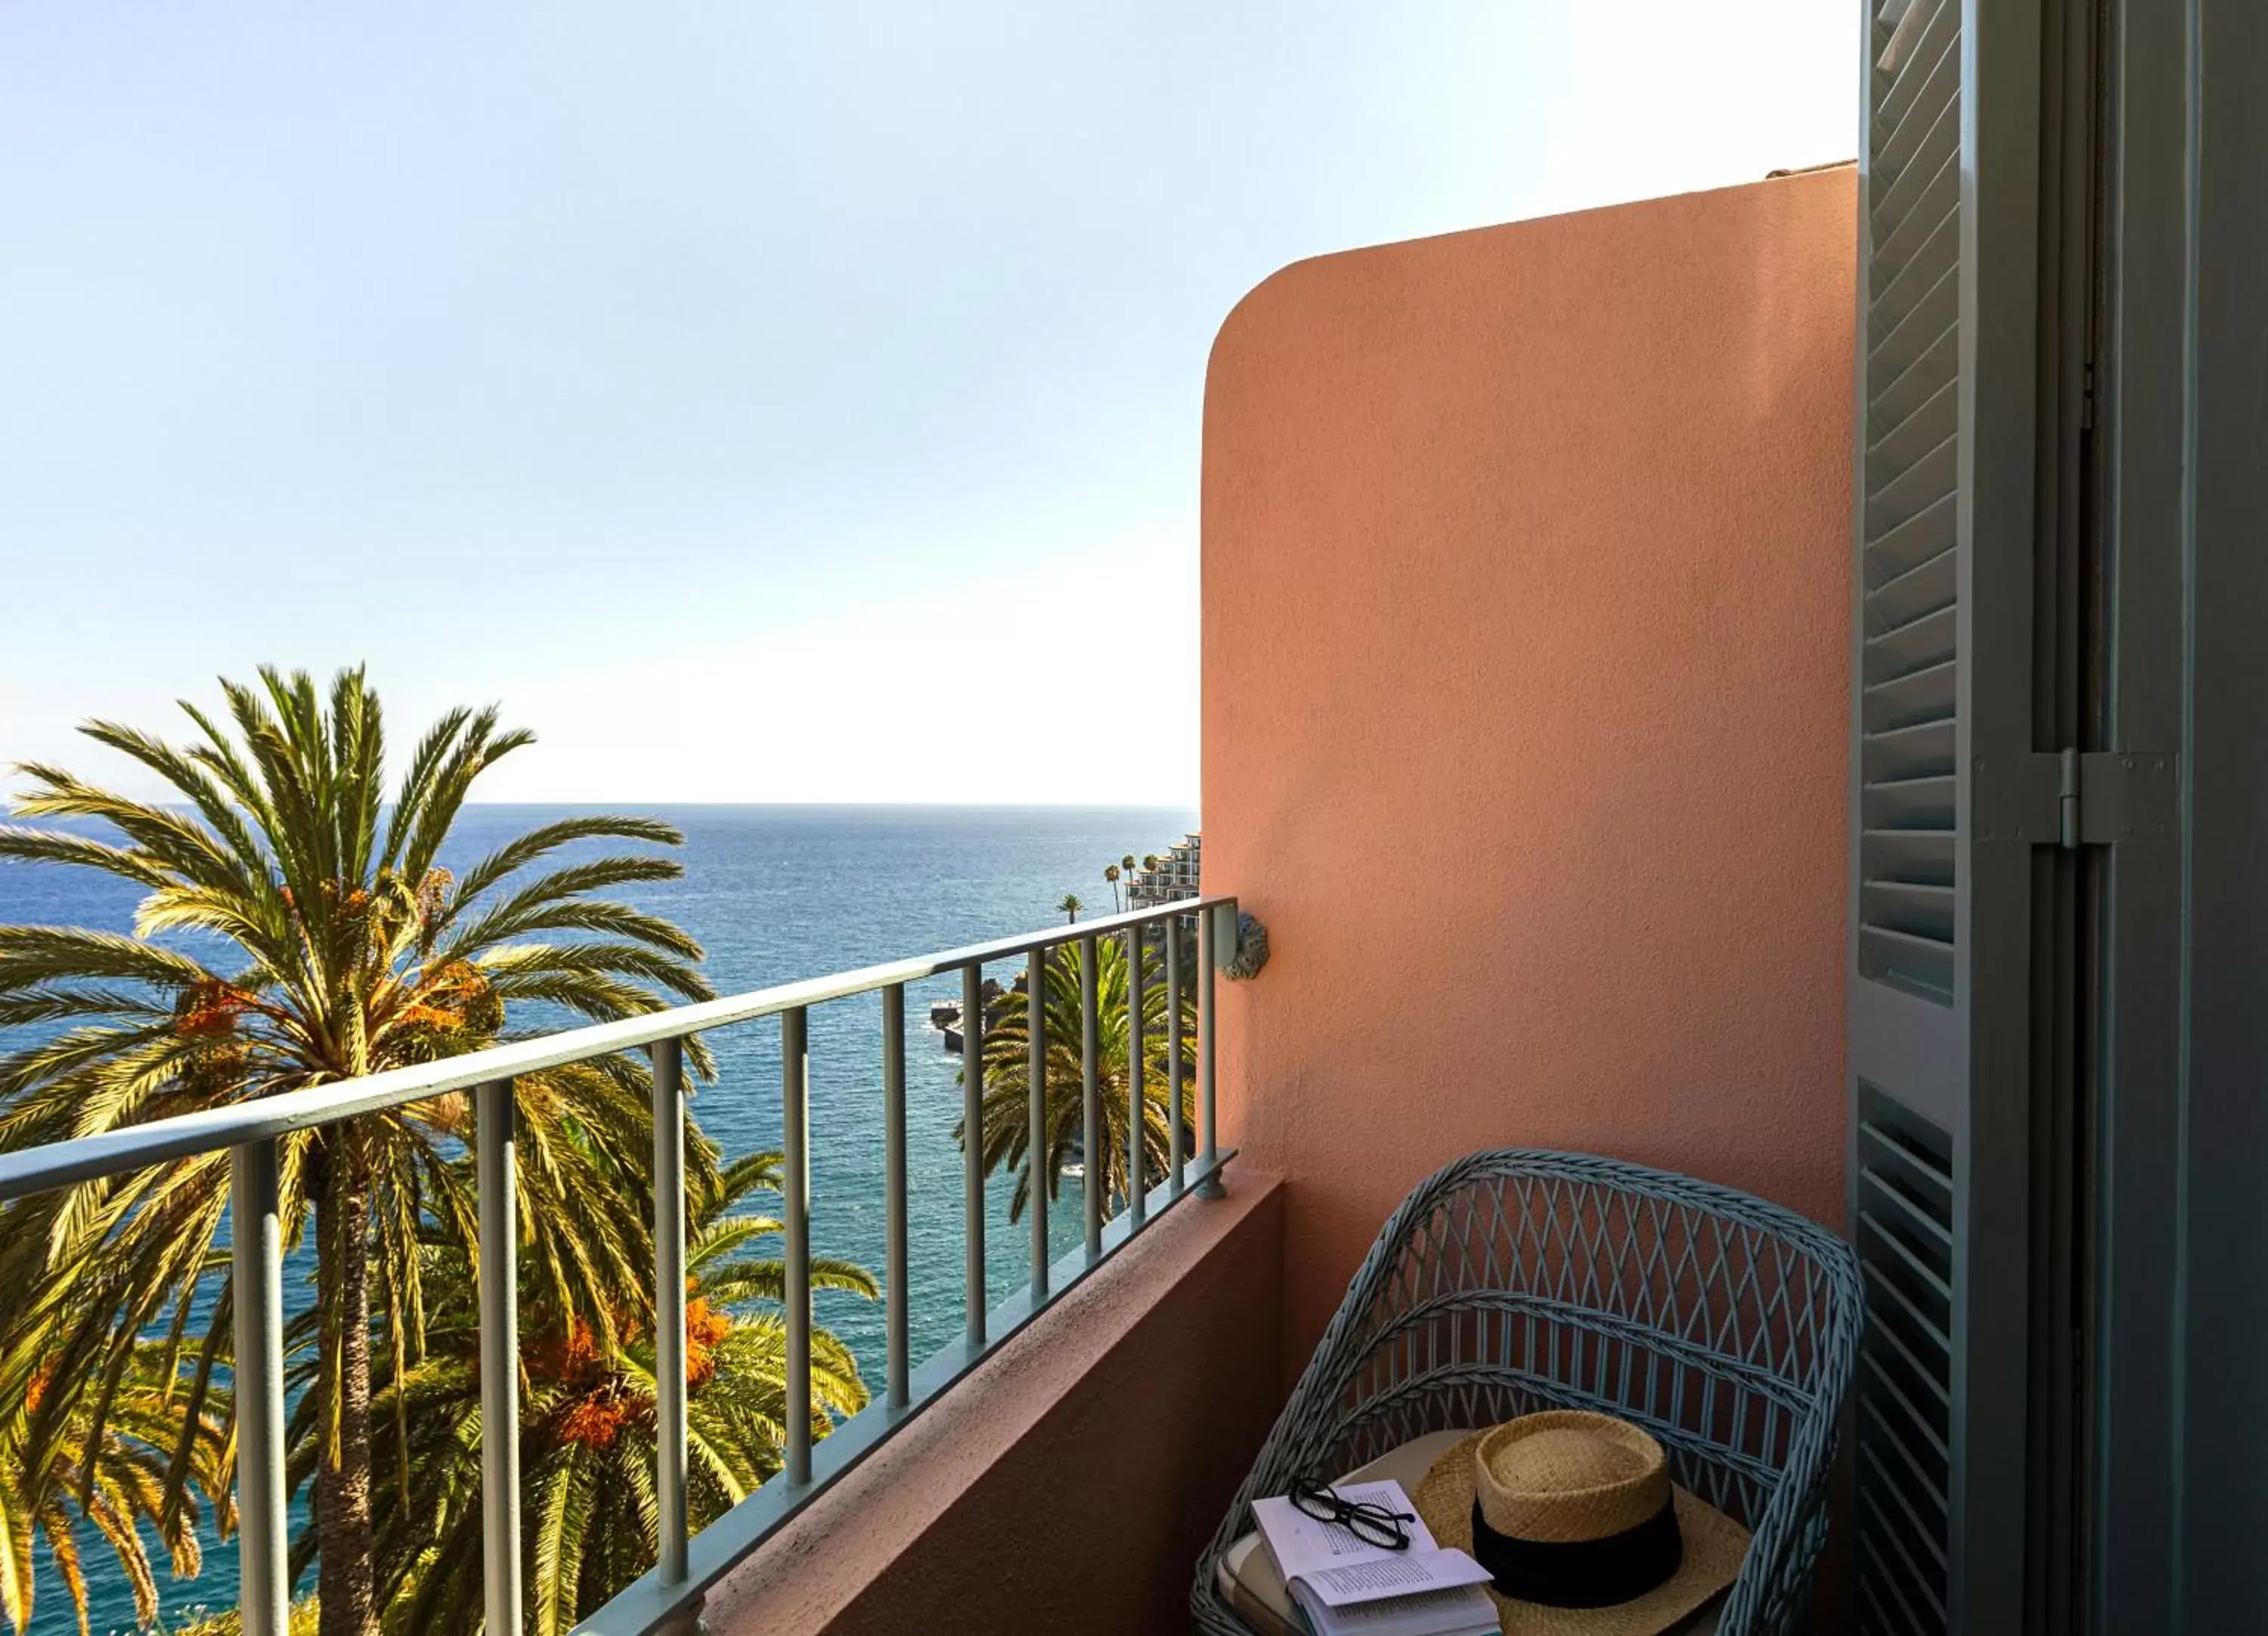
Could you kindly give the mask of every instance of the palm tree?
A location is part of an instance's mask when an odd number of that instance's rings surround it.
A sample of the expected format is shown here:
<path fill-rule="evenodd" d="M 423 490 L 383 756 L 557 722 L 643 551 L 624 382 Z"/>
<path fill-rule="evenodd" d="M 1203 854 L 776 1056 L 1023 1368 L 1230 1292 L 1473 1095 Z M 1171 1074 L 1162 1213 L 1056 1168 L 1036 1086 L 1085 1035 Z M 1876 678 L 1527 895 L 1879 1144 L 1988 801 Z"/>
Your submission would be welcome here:
<path fill-rule="evenodd" d="M 1081 995 L 1082 940 L 1052 948 L 1043 964 L 1046 1147 L 1042 1158 L 1049 1198 L 1058 1197 L 1062 1168 L 1080 1149 L 1084 1133 Z M 988 1025 L 983 1048 L 983 1153 L 987 1170 L 1012 1168 L 1018 1175 L 1011 1203 L 1012 1220 L 1021 1219 L 1032 1183 L 1029 1129 L 1027 995 L 1012 992 L 1004 998 L 998 1020 Z M 1083 1154 L 1086 1166 L 1102 1165 L 1106 1199 L 1122 1202 L 1129 1196 L 1130 1052 L 1128 963 L 1123 939 L 1107 935 L 1095 939 L 1099 1075 L 1103 1153 Z M 1169 1156 L 1167 1021 L 1169 996 L 1159 950 L 1145 947 L 1143 1184 L 1151 1185 L 1164 1175 Z M 1194 1061 L 1194 985 L 1185 985 L 1181 1022 L 1184 1063 Z M 1193 1088 L 1184 1082 L 1177 1102 L 1185 1131 L 1194 1123 Z M 965 1125 L 956 1124 L 955 1140 L 966 1143 Z"/>
<path fill-rule="evenodd" d="M 1069 924 L 1076 924 L 1077 915 L 1086 908 L 1082 900 L 1074 894 L 1066 894 L 1057 906 L 1058 910 L 1064 913 Z"/>
<path fill-rule="evenodd" d="M 587 856 L 528 873 L 569 844 L 606 839 L 676 845 L 678 832 L 651 819 L 578 814 L 517 836 L 455 877 L 438 861 L 475 778 L 534 735 L 498 728 L 496 710 L 450 711 L 422 738 L 390 792 L 380 705 L 359 669 L 339 672 L 325 701 L 308 675 L 261 669 L 259 687 L 221 683 L 233 736 L 193 704 L 181 706 L 201 735 L 185 748 L 108 721 L 82 730 L 169 785 L 179 805 L 136 802 L 47 764 L 19 767 L 33 785 L 18 814 L 106 824 L 116 840 L 68 828 L 0 828 L 0 857 L 97 869 L 144 888 L 133 936 L 58 926 L 0 925 L 0 1026 L 46 1025 L 63 1031 L 0 1058 L 0 1146 L 26 1146 L 460 1054 L 511 1038 L 511 1019 L 532 1006 L 605 1021 L 710 995 L 697 943 L 673 925 L 596 894 L 677 877 L 677 862 L 648 853 Z M 313 1229 L 318 1367 L 307 1387 L 320 1439 L 312 1479 L 322 1636 L 371 1636 L 376 1630 L 372 1446 L 373 1313 L 383 1312 L 388 1374 L 404 1379 L 422 1355 L 430 1232 L 471 1245 L 476 1206 L 460 1155 L 470 1125 L 467 1098 L 448 1095 L 278 1141 L 287 1249 Z M 35 1441 L 85 1413 L 87 1446 L 102 1447 L 118 1408 L 113 1386 L 153 1324 L 197 1356 L 181 1399 L 184 1426 L 201 1423 L 228 1348 L 227 1257 L 213 1254 L 228 1195 L 226 1154 L 210 1153 L 21 1200 L 0 1212 L 0 1255 L 35 1262 L 34 1299 L 9 1314 L 0 1348 L 32 1344 L 53 1360 L 53 1391 L 31 1419 Z M 621 1314 L 636 1310 L 651 1237 L 643 1225 L 650 1134 L 647 1066 L 629 1054 L 520 1079 L 521 1231 L 532 1300 L 615 1341 Z M 166 1472 L 169 1501 L 185 1485 L 180 1443 Z"/>
<path fill-rule="evenodd" d="M 563 1328 L 539 1313 L 520 1355 L 526 1383 L 520 1426 L 526 1627 L 537 1636 L 563 1632 L 644 1572 L 655 1559 L 655 1400 L 650 1307 L 620 1315 L 612 1344 L 580 1319 Z M 408 1483 L 380 1483 L 377 1514 L 379 1600 L 387 1629 L 416 1632 L 468 1629 L 481 1602 L 482 1537 L 477 1322 L 461 1246 L 440 1242 L 428 1285 L 447 1293 L 432 1315 L 433 1338 L 425 1360 L 379 1385 L 379 1470 L 405 1469 Z M 782 1230 L 777 1219 L 742 1209 L 751 1193 L 780 1190 L 783 1156 L 776 1151 L 740 1159 L 688 1198 L 688 1521 L 697 1529 L 751 1492 L 783 1464 L 786 1412 L 784 1263 L 748 1252 Z M 854 1356 L 823 1328 L 813 1332 L 814 1437 L 868 1401 Z M 814 1257 L 813 1286 L 875 1297 L 873 1275 L 851 1263 Z M 316 1458 L 313 1418 L 303 1411 L 296 1426 L 295 1466 Z"/>
<path fill-rule="evenodd" d="M 171 1389 L 179 1351 L 158 1340 L 141 1340 L 129 1351 L 99 1433 L 83 1397 L 58 1421 L 48 1422 L 40 1412 L 58 1388 L 52 1361 L 21 1345 L 0 1365 L 7 1408 L 0 1412 L 0 1606 L 17 1632 L 29 1630 L 34 1610 L 33 1545 L 43 1540 L 85 1632 L 89 1614 L 79 1530 L 88 1526 L 117 1558 L 134 1597 L 137 1625 L 154 1625 L 159 1614 L 158 1587 L 145 1534 L 158 1538 L 175 1578 L 194 1577 L 202 1566 L 201 1517 L 209 1507 L 224 1538 L 235 1523 L 226 1446 L 220 1419 L 208 1411 L 183 1427 L 180 1396 Z M 175 1448 L 184 1450 L 186 1484 L 168 1481 Z"/>
<path fill-rule="evenodd" d="M 1120 865 L 1107 865 L 1103 872 L 1103 878 L 1110 886 L 1113 893 L 1114 910 L 1123 909 L 1119 883 L 1122 876 Z"/>

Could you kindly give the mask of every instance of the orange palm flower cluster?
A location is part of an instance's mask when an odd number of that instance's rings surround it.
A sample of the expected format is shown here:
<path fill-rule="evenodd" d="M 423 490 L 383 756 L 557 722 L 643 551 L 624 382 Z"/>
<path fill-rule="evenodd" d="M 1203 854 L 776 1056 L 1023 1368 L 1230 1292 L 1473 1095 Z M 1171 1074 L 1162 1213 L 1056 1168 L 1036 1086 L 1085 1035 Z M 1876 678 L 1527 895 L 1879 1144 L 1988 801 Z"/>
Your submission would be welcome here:
<path fill-rule="evenodd" d="M 196 983 L 186 991 L 177 1007 L 176 1031 L 184 1037 L 210 1038 L 223 1036 L 233 1032 L 239 1017 L 250 1006 L 250 997 L 232 985 L 217 979 Z"/>

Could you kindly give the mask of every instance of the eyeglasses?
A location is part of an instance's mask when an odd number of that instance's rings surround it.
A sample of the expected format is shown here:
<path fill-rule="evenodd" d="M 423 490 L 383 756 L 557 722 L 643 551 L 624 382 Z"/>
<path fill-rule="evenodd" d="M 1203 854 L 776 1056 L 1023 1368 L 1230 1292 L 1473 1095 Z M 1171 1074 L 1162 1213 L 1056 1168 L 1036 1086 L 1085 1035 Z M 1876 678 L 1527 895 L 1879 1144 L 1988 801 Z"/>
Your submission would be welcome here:
<path fill-rule="evenodd" d="M 1365 1544 L 1390 1551 L 1408 1550 L 1412 1541 L 1406 1526 L 1416 1518 L 1376 1504 L 1344 1500 L 1328 1485 L 1300 1482 L 1292 1485 L 1290 1498 L 1300 1511 L 1314 1519 L 1342 1525 Z"/>

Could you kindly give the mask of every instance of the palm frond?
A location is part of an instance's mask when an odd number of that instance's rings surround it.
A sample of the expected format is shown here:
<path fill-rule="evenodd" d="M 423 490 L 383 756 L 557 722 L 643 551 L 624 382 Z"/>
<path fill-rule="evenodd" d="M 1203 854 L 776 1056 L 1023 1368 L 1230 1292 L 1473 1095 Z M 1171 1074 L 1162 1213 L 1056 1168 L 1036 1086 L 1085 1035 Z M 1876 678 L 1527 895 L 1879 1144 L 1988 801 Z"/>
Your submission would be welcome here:
<path fill-rule="evenodd" d="M 701 957 L 701 947 L 681 932 L 652 917 L 610 905 L 609 911 L 594 916 L 586 895 L 623 885 L 674 881 L 681 875 L 683 866 L 672 859 L 642 855 L 617 855 L 584 860 L 535 878 L 454 931 L 443 959 L 468 959 L 481 950 L 541 931 L 569 930 L 608 932 L 667 947 L 690 960 Z"/>
<path fill-rule="evenodd" d="M 612 814 L 581 814 L 548 823 L 516 837 L 489 854 L 462 874 L 456 899 L 460 905 L 478 898 L 494 886 L 563 846 L 592 839 L 625 839 L 670 846 L 682 845 L 683 834 L 674 826 L 659 820 Z"/>
<path fill-rule="evenodd" d="M 161 990 L 175 991 L 223 981 L 218 975 L 189 955 L 119 934 L 77 927 L 42 925 L 0 925 L 0 992 L 17 992 L 36 984 L 92 979 L 142 982 Z"/>

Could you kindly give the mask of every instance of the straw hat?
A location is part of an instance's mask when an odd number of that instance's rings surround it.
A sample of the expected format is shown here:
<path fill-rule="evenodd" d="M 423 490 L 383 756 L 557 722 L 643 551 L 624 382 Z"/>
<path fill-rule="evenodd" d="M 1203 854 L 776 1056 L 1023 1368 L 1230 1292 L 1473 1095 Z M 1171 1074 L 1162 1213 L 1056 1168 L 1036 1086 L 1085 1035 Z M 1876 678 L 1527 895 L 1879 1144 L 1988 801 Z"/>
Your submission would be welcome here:
<path fill-rule="evenodd" d="M 1636 1426 L 1606 1415 L 1566 1410 L 1529 1415 L 1468 1436 L 1434 1463 L 1413 1496 L 1415 1507 L 1440 1544 L 1469 1551 L 1497 1577 L 1490 1588 L 1505 1636 L 1661 1636 L 1735 1580 L 1749 1539 L 1742 1526 L 1671 1482 L 1660 1443 Z"/>

